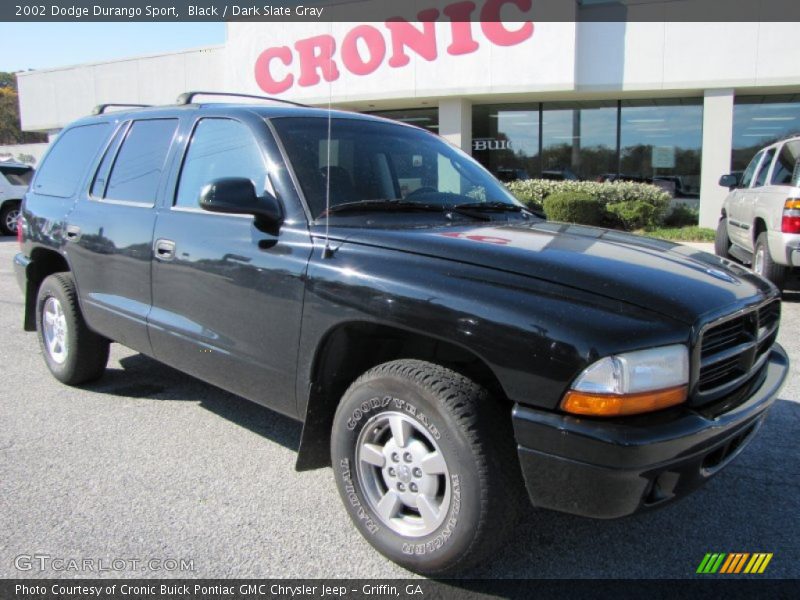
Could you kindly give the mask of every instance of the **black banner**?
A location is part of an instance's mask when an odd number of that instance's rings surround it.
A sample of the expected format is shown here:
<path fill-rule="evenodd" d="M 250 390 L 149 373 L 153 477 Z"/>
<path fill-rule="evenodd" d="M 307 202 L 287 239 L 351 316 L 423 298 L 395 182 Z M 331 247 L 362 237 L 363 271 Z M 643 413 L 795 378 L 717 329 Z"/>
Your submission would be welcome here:
<path fill-rule="evenodd" d="M 406 0 L 399 2 L 392 0 L 191 0 L 50 0 L 43 2 L 32 0 L 8 0 L 0 3 L 0 20 L 26 22 L 113 21 L 121 22 L 169 21 L 338 21 L 377 22 L 399 17 L 409 20 L 434 20 L 444 13 L 453 20 L 492 21 L 512 21 L 701 22 L 781 22 L 800 21 L 800 3 L 796 0 L 747 0 L 739 2 L 731 0 Z"/>
<path fill-rule="evenodd" d="M 800 583 L 795 580 L 755 579 L 751 576 L 724 578 L 718 576 L 703 579 L 689 580 L 430 580 L 423 579 L 387 580 L 261 580 L 255 579 L 233 580 L 132 580 L 128 579 L 0 580 L 0 597 L 4 600 L 265 600 L 275 598 L 290 598 L 294 600 L 346 599 L 351 600 L 415 600 L 452 599 L 467 600 L 490 598 L 571 598 L 613 599 L 642 597 L 655 600 L 673 598 L 679 595 L 699 599 L 768 597 L 776 600 L 800 597 Z"/>

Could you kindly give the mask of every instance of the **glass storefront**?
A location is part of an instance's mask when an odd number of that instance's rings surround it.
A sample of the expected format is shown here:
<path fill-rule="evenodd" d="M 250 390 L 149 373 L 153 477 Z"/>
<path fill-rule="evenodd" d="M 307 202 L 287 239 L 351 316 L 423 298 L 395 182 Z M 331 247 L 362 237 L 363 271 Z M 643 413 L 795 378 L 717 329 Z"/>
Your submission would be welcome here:
<path fill-rule="evenodd" d="M 698 198 L 700 189 L 703 114 L 702 99 L 670 99 L 639 101 L 625 101 L 621 102 L 619 178 L 657 183 L 678 197 Z"/>
<path fill-rule="evenodd" d="M 743 171 L 758 150 L 772 143 L 793 135 L 800 135 L 800 94 L 756 96 L 740 96 L 735 99 L 734 112 L 733 143 L 731 166 L 732 171 Z"/>
<path fill-rule="evenodd" d="M 383 111 L 372 111 L 368 113 L 374 115 L 414 125 L 428 130 L 434 133 L 438 134 L 439 123 L 438 122 L 438 108 L 423 108 L 421 109 L 395 110 Z"/>
<path fill-rule="evenodd" d="M 510 181 L 537 177 L 541 170 L 539 159 L 540 151 L 539 143 L 540 109 L 539 103 L 527 105 L 514 104 L 507 107 L 500 105 L 473 105 L 473 131 L 472 154 L 478 160 L 502 181 Z"/>
<path fill-rule="evenodd" d="M 542 136 L 542 177 L 547 179 L 562 180 L 594 180 L 617 172 L 617 102 L 610 101 L 599 103 L 543 103 Z"/>
<path fill-rule="evenodd" d="M 504 105 L 473 105 L 473 155 L 503 181 L 532 178 L 595 180 L 600 181 L 623 179 L 656 183 L 678 197 L 697 198 L 699 193 L 702 138 L 702 98 L 639 101 L 562 102 Z"/>

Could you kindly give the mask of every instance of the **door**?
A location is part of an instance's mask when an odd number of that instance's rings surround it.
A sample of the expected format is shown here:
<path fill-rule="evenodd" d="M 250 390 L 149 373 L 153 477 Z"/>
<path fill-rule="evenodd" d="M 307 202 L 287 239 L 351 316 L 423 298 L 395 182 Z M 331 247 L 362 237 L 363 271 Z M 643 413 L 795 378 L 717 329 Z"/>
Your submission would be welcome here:
<path fill-rule="evenodd" d="M 755 155 L 744 171 L 739 189 L 734 190 L 733 195 L 728 207 L 728 230 L 731 241 L 741 247 L 751 251 L 750 236 L 750 226 L 746 220 L 747 204 L 749 200 L 750 189 L 759 166 L 764 155 L 763 150 Z"/>
<path fill-rule="evenodd" d="M 746 233 L 743 246 L 753 253 L 755 244 L 754 233 L 754 228 L 756 206 L 760 199 L 764 194 L 765 188 L 768 184 L 768 177 L 777 148 L 772 147 L 765 150 L 761 161 L 754 177 L 750 188 L 743 191 L 740 211 L 739 212 L 742 232 Z"/>
<path fill-rule="evenodd" d="M 151 303 L 151 279 L 152 237 L 155 220 L 155 207 L 172 142 L 178 127 L 178 118 L 136 120 L 123 123 L 114 135 L 90 184 L 88 193 L 82 196 L 69 216 L 66 232 L 69 257 L 81 297 L 84 316 L 91 327 L 108 338 L 141 352 L 151 354 L 146 322 Z"/>
<path fill-rule="evenodd" d="M 306 221 L 286 219 L 279 231 L 261 231 L 252 217 L 205 212 L 199 208 L 198 199 L 202 188 L 212 180 L 224 177 L 247 177 L 253 182 L 259 195 L 266 190 L 274 193 L 266 164 L 280 165 L 280 157 L 269 156 L 264 138 L 270 135 L 263 121 L 254 122 L 207 116 L 196 121 L 176 179 L 171 206 L 165 206 L 157 220 L 154 237 L 156 251 L 153 266 L 153 307 L 149 319 L 149 331 L 156 358 L 218 386 L 295 417 L 296 412 L 294 387 L 305 275 L 311 247 Z"/>

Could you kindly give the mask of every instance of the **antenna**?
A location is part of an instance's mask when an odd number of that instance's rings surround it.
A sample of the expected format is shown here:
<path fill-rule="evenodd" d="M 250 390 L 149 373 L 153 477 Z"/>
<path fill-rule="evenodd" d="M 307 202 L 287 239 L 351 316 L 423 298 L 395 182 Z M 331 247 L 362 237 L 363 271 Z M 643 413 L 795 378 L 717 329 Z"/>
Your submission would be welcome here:
<path fill-rule="evenodd" d="M 330 168 L 332 117 L 331 111 L 332 97 L 332 83 L 329 79 L 328 83 L 327 132 L 326 155 L 326 181 L 325 200 L 326 208 L 325 237 L 322 255 L 322 259 L 328 259 L 333 257 L 334 252 L 330 245 L 329 236 L 330 206 Z M 330 74 L 332 66 L 332 58 L 330 55 L 328 68 Z M 332 30 L 332 24 L 328 26 Z"/>

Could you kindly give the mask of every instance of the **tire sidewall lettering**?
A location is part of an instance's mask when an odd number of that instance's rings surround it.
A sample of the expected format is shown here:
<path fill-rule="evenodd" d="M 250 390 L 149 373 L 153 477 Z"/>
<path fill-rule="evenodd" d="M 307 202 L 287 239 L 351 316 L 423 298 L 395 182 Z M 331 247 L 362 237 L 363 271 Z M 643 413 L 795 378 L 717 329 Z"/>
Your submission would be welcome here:
<path fill-rule="evenodd" d="M 383 525 L 362 502 L 361 486 L 357 479 L 357 469 L 349 458 L 341 458 L 336 465 L 337 475 L 341 483 L 351 512 L 362 526 L 362 530 L 373 537 L 383 529 L 383 536 L 395 544 L 401 553 L 410 556 L 431 555 L 446 547 L 456 533 L 462 508 L 462 478 L 458 472 L 450 472 L 451 500 L 448 517 L 435 533 L 416 542 L 400 536 Z M 356 435 L 365 422 L 382 412 L 395 411 L 411 416 L 437 441 L 442 440 L 442 433 L 432 417 L 413 403 L 392 395 L 375 395 L 362 402 L 349 414 L 345 425 L 347 430 Z"/>

